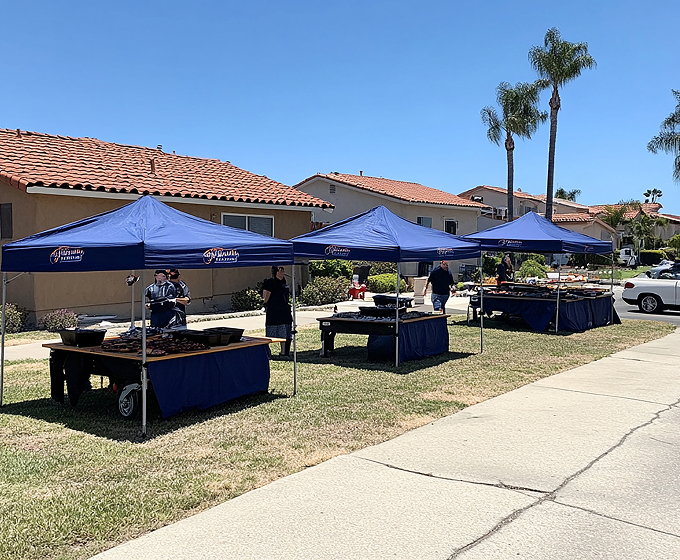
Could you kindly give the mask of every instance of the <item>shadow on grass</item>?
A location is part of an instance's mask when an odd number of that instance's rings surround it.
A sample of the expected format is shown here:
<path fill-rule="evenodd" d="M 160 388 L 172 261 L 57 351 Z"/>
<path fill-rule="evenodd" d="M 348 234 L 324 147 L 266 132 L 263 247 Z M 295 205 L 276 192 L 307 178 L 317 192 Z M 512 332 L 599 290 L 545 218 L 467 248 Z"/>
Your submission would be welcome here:
<path fill-rule="evenodd" d="M 335 350 L 329 352 L 329 357 L 325 358 L 320 356 L 318 350 L 302 351 L 297 353 L 298 364 L 302 364 L 344 367 L 361 370 L 376 371 L 390 371 L 399 375 L 408 374 L 454 360 L 466 358 L 474 354 L 469 352 L 447 352 L 417 360 L 402 362 L 396 369 L 394 363 L 394 356 L 388 361 L 368 361 L 368 352 L 366 346 L 350 345 L 338 346 Z"/>
<path fill-rule="evenodd" d="M 116 441 L 141 442 L 165 435 L 179 429 L 202 423 L 214 418 L 235 413 L 283 398 L 289 398 L 287 394 L 262 393 L 245 396 L 202 410 L 195 409 L 164 419 L 156 401 L 150 391 L 147 409 L 147 436 L 142 438 L 141 415 L 129 420 L 124 419 L 118 412 L 118 398 L 108 389 L 92 389 L 82 394 L 76 408 L 70 407 L 67 398 L 64 405 L 49 398 L 36 399 L 6 404 L 0 408 L 0 413 L 27 417 L 61 425 L 75 431 L 82 432 Z"/>
<path fill-rule="evenodd" d="M 554 329 L 554 324 L 551 324 L 548 330 L 542 331 L 531 329 L 523 318 L 516 316 L 504 317 L 500 315 L 495 315 L 490 318 L 485 316 L 483 326 L 484 330 L 491 330 L 511 332 L 525 332 L 538 333 L 548 335 L 567 336 L 577 334 L 572 331 L 565 331 L 561 330 L 556 333 Z M 479 320 L 470 322 L 468 326 L 467 321 L 464 317 L 461 321 L 453 321 L 449 324 L 457 326 L 467 326 L 471 328 L 479 329 L 480 324 Z"/>

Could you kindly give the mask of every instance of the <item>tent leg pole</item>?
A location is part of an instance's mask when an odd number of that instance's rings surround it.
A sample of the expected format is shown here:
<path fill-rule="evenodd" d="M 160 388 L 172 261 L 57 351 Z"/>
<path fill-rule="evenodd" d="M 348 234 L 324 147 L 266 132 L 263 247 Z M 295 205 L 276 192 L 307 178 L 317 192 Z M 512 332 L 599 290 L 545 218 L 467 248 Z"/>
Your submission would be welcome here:
<path fill-rule="evenodd" d="M 395 332 L 395 368 L 398 368 L 400 360 L 399 337 L 399 295 L 400 273 L 400 264 L 401 263 L 397 262 L 396 289 L 396 303 Z"/>
<path fill-rule="evenodd" d="M 142 389 L 142 437 L 146 437 L 147 433 L 147 377 L 148 373 L 147 366 L 147 343 L 146 320 L 146 310 L 144 293 L 143 295 L 142 293 L 141 304 L 142 336 L 142 368 L 141 373 Z M 141 273 L 142 286 L 144 286 L 144 269 Z"/>
<path fill-rule="evenodd" d="M 484 340 L 483 333 L 483 322 L 484 318 L 483 307 L 483 257 L 480 253 L 480 263 L 479 267 L 480 277 L 480 306 L 479 310 L 480 318 L 480 353 L 483 353 Z"/>
<path fill-rule="evenodd" d="M 134 308 L 135 298 L 134 294 L 135 292 L 134 287 L 135 283 L 133 282 L 131 286 L 131 317 L 130 328 L 131 332 L 134 329 L 135 325 L 135 312 Z M 133 270 L 132 270 L 130 275 L 134 276 L 135 271 Z"/>
<path fill-rule="evenodd" d="M 558 264 L 558 272 L 557 295 L 556 318 L 555 323 L 555 333 L 559 332 L 558 331 L 559 317 L 560 291 L 561 275 L 561 253 L 560 256 L 560 261 Z"/>
<path fill-rule="evenodd" d="M 613 324 L 614 304 L 614 290 L 613 292 L 614 284 L 613 280 L 614 270 L 614 252 L 612 252 L 611 259 L 611 273 L 610 286 L 611 296 L 610 315 L 610 319 L 609 324 L 611 325 Z M 612 246 L 613 248 L 613 241 Z"/>
<path fill-rule="evenodd" d="M 7 274 L 3 272 L 2 287 L 2 306 L 1 329 L 1 346 L 0 353 L 1 351 L 0 362 L 0 406 L 3 406 L 4 402 L 4 375 L 5 353 L 5 342 L 6 320 L 6 294 Z"/>
<path fill-rule="evenodd" d="M 297 367 L 296 344 L 296 289 L 295 266 L 294 261 L 292 267 L 292 292 L 293 306 L 292 311 L 293 327 L 292 334 L 293 356 L 293 396 L 297 395 Z"/>

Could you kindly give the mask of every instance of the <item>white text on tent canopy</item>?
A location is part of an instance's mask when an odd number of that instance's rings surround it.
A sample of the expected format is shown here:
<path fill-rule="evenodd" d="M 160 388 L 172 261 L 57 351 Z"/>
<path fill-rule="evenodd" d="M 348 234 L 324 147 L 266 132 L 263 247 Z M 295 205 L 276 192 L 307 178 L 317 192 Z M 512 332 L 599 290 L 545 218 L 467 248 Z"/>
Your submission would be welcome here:
<path fill-rule="evenodd" d="M 504 247 L 512 247 L 516 248 L 522 246 L 522 241 L 518 240 L 499 239 L 501 240 L 498 241 L 498 245 Z"/>
<path fill-rule="evenodd" d="M 334 245 L 330 245 L 325 248 L 325 254 L 329 256 L 348 257 L 350 253 L 350 249 L 348 248 Z"/>
<path fill-rule="evenodd" d="M 203 254 L 203 260 L 206 265 L 213 264 L 234 263 L 238 261 L 239 255 L 238 251 L 234 249 L 226 249 L 217 247 L 206 250 Z"/>
<path fill-rule="evenodd" d="M 54 250 L 50 255 L 50 260 L 51 264 L 74 262 L 81 262 L 84 254 L 84 249 L 77 247 L 62 246 Z"/>

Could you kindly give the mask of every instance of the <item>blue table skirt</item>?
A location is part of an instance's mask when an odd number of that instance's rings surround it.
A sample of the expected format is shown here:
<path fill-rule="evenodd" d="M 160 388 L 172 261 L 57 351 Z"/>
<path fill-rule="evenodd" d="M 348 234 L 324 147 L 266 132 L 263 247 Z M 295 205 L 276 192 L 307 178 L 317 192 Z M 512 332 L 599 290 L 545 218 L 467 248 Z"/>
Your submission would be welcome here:
<path fill-rule="evenodd" d="M 148 370 L 150 379 L 164 418 L 193 409 L 205 409 L 238 397 L 268 390 L 270 373 L 270 352 L 267 344 L 236 349 L 191 356 L 148 362 Z"/>
<path fill-rule="evenodd" d="M 420 359 L 430 356 L 441 354 L 449 350 L 449 335 L 447 325 L 447 317 L 436 317 L 423 320 L 399 323 L 399 332 L 400 363 L 406 361 Z M 389 335 L 369 335 L 368 346 L 369 360 L 394 360 L 395 356 L 394 343 L 394 336 Z"/>
<path fill-rule="evenodd" d="M 610 324 L 620 324 L 620 319 L 612 305 L 612 297 L 598 297 L 600 298 L 573 300 L 561 300 L 559 310 L 559 330 L 575 332 L 582 332 L 589 329 Z M 484 312 L 498 311 L 521 316 L 533 330 L 545 331 L 556 313 L 557 305 L 556 300 L 545 300 L 537 299 L 533 300 L 508 297 L 489 297 L 485 296 L 483 302 Z"/>

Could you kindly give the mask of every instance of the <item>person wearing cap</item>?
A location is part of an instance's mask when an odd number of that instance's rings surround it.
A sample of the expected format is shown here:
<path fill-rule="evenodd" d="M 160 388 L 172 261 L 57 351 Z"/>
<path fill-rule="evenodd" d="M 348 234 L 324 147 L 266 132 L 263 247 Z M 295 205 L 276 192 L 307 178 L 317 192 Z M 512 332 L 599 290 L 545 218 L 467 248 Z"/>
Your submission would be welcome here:
<path fill-rule="evenodd" d="M 146 305 L 151 311 L 151 319 L 150 323 L 151 327 L 164 328 L 170 326 L 175 320 L 176 288 L 168 279 L 168 271 L 161 269 L 157 269 L 154 274 L 154 283 L 148 286 L 145 291 Z"/>
<path fill-rule="evenodd" d="M 496 268 L 497 278 L 497 285 L 500 287 L 503 282 L 507 282 L 512 280 L 513 274 L 513 268 L 510 255 L 506 254 L 499 263 Z"/>
<path fill-rule="evenodd" d="M 182 281 L 179 270 L 175 268 L 170 268 L 168 277 L 170 282 L 174 285 L 176 292 L 176 304 L 174 310 L 176 314 L 175 322 L 175 326 L 186 326 L 186 306 L 191 302 L 190 294 L 188 286 Z"/>
<path fill-rule="evenodd" d="M 431 298 L 434 312 L 446 313 L 445 306 L 450 294 L 455 292 L 455 283 L 452 275 L 449 269 L 447 261 L 441 261 L 440 266 L 434 269 L 429 276 L 426 282 L 423 292 L 424 297 L 429 285 L 432 284 L 432 291 Z"/>
<path fill-rule="evenodd" d="M 272 266 L 271 271 L 272 277 L 264 281 L 263 289 L 263 296 L 266 313 L 265 319 L 266 337 L 280 338 L 285 339 L 285 342 L 281 342 L 281 356 L 290 356 L 290 349 L 292 338 L 292 320 L 291 307 L 289 303 L 289 297 L 290 289 L 286 281 L 283 266 Z"/>

